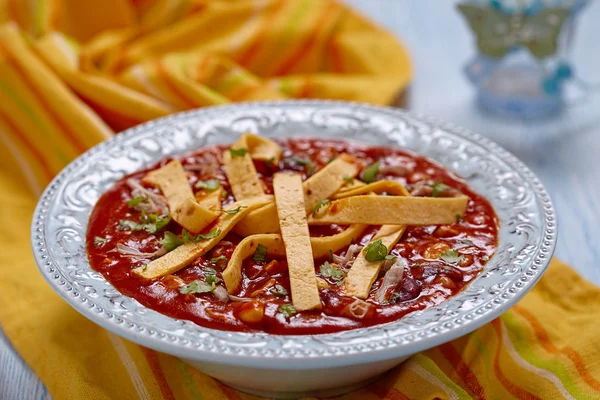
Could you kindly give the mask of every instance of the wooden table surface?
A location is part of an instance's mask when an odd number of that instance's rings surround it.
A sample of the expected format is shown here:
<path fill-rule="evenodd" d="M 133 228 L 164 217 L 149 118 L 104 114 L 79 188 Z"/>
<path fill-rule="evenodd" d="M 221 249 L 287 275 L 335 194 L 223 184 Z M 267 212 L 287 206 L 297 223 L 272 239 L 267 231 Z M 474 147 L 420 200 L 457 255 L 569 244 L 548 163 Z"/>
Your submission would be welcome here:
<path fill-rule="evenodd" d="M 398 35 L 411 52 L 414 62 L 415 77 L 411 90 L 409 108 L 423 114 L 452 122 L 489 137 L 503 146 L 522 160 L 539 176 L 550 192 L 557 210 L 559 223 L 559 238 L 556 256 L 569 263 L 586 278 L 600 285 L 600 237 L 600 93 L 593 95 L 585 102 L 549 120 L 530 122 L 509 121 L 482 114 L 473 103 L 473 89 L 463 75 L 462 68 L 474 55 L 473 39 L 461 17 L 455 11 L 453 2 L 434 0 L 345 0 Z M 30 400 L 51 398 L 45 387 L 16 353 L 0 330 L 0 400 Z M 591 3 L 581 14 L 571 56 L 576 72 L 582 79 L 600 86 L 600 1 Z"/>

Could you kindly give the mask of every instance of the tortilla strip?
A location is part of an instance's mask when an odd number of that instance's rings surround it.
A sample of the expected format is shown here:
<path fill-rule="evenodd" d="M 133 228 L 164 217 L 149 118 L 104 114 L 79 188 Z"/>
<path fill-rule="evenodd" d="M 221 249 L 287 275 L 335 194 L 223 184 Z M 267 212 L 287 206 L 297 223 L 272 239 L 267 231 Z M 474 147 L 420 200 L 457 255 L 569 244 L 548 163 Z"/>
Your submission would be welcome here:
<path fill-rule="evenodd" d="M 367 299 L 371 288 L 379 273 L 383 261 L 373 262 L 367 261 L 362 250 L 355 260 L 345 280 L 346 295 L 351 296 L 355 296 L 361 299 Z M 377 234 L 372 238 L 371 242 L 381 239 L 383 244 L 390 250 L 400 239 L 405 230 L 406 226 L 390 225 L 381 227 Z"/>
<path fill-rule="evenodd" d="M 229 183 L 233 194 L 236 200 L 240 200 L 263 195 L 264 191 L 262 183 L 254 166 L 253 159 L 263 160 L 265 161 L 273 159 L 278 162 L 281 156 L 281 148 L 273 141 L 266 138 L 248 133 L 244 133 L 230 148 L 240 150 L 244 148 L 249 151 L 242 156 L 232 156 L 230 150 L 226 150 L 223 154 L 223 161 Z"/>
<path fill-rule="evenodd" d="M 215 220 L 220 214 L 199 205 L 196 201 L 184 170 L 179 160 L 173 160 L 160 169 L 149 172 L 143 179 L 144 182 L 158 187 L 166 198 L 171 216 L 176 222 L 187 230 L 193 233 L 198 233 Z"/>
<path fill-rule="evenodd" d="M 223 273 L 223 279 L 230 294 L 234 293 L 237 289 L 241 281 L 242 275 L 241 273 L 244 259 L 253 254 L 259 244 L 265 245 L 268 249 L 266 254 L 285 257 L 285 249 L 280 234 L 257 234 L 245 238 L 237 245 Z M 334 235 L 323 237 L 311 237 L 310 241 L 313 252 L 313 257 L 316 259 L 328 256 L 330 251 L 335 252 L 348 246 L 366 229 L 367 225 L 356 224 L 349 227 L 344 231 Z"/>
<path fill-rule="evenodd" d="M 325 166 L 315 174 L 306 180 L 303 184 L 305 209 L 307 214 L 312 212 L 315 205 L 320 201 L 326 199 L 336 193 L 345 183 L 344 177 L 353 177 L 357 175 L 358 171 L 356 167 L 350 163 L 351 157 L 343 154 Z M 234 232 L 242 236 L 248 236 L 261 233 L 275 233 L 279 232 L 279 227 L 276 208 L 274 202 L 254 211 L 236 225 Z"/>
<path fill-rule="evenodd" d="M 313 255 L 311 246 L 304 201 L 302 180 L 300 174 L 276 173 L 273 179 L 273 186 L 281 233 L 285 248 L 287 258 L 293 307 L 300 311 L 310 310 L 322 307 L 317 285 Z"/>
<path fill-rule="evenodd" d="M 269 255 L 282 257 L 286 255 L 285 248 L 280 234 L 259 234 L 244 238 L 236 247 L 225 269 L 222 274 L 225 285 L 229 293 L 234 293 L 241 282 L 242 278 L 242 271 L 243 261 L 254 253 L 259 244 L 267 247 L 267 254 Z"/>
<path fill-rule="evenodd" d="M 272 200 L 271 194 L 258 197 L 239 201 L 229 205 L 225 209 L 230 211 L 242 206 L 237 213 L 233 214 L 222 213 L 213 228 L 221 231 L 218 235 L 212 239 L 202 240 L 198 242 L 185 243 L 163 256 L 151 262 L 144 267 L 138 267 L 132 271 L 143 279 L 153 279 L 177 272 L 191 263 L 198 257 L 206 253 L 227 235 L 227 234 L 237 222 L 243 218 L 246 214 Z"/>
<path fill-rule="evenodd" d="M 456 222 L 457 216 L 462 216 L 466 210 L 469 198 L 464 196 L 449 198 L 412 197 L 406 196 L 384 196 L 362 195 L 339 199 L 331 203 L 327 211 L 315 216 L 310 216 L 308 221 L 310 225 L 340 224 L 344 225 L 351 224 L 392 225 L 427 225 L 450 224 Z"/>
<path fill-rule="evenodd" d="M 208 192 L 204 191 L 197 192 L 195 197 L 198 203 L 202 206 L 210 210 L 220 210 L 222 207 L 221 203 L 222 199 L 222 188 L 220 185 L 219 188 L 213 191 Z"/>
<path fill-rule="evenodd" d="M 339 199 L 347 197 L 372 193 L 380 194 L 384 192 L 395 195 L 409 196 L 409 193 L 403 185 L 396 181 L 390 180 L 382 180 L 370 184 L 356 185 L 350 189 L 341 190 L 331 197 L 334 199 Z"/>

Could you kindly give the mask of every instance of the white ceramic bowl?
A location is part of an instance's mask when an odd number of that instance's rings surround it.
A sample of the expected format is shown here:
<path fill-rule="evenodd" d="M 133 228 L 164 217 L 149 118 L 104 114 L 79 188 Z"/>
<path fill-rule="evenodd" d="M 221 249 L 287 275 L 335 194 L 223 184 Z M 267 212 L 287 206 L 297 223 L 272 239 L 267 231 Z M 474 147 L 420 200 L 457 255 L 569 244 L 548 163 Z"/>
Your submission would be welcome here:
<path fill-rule="evenodd" d="M 399 110 L 340 102 L 290 101 L 286 102 L 250 103 L 196 110 L 171 116 L 134 127 L 93 148 L 67 166 L 48 187 L 39 202 L 34 215 L 31 236 L 33 251 L 40 270 L 50 285 L 71 305 L 90 320 L 127 339 L 156 350 L 180 357 L 198 369 L 232 386 L 251 393 L 282 398 L 309 394 L 322 396 L 338 394 L 360 386 L 414 354 L 468 333 L 495 318 L 517 302 L 538 280 L 548 265 L 555 246 L 557 230 L 553 206 L 540 181 L 516 158 L 485 138 Z M 271 137 L 306 136 L 343 138 L 385 146 L 398 146 L 432 158 L 466 179 L 472 187 L 491 202 L 500 220 L 499 248 L 480 275 L 459 294 L 435 307 L 410 314 L 397 321 L 377 326 L 332 334 L 291 336 L 221 331 L 201 327 L 188 321 L 174 319 L 158 313 L 119 293 L 101 275 L 90 268 L 85 249 L 85 236 L 90 212 L 101 194 L 122 176 L 150 165 L 167 156 L 178 155 L 215 143 L 231 143 L 245 130 Z"/>

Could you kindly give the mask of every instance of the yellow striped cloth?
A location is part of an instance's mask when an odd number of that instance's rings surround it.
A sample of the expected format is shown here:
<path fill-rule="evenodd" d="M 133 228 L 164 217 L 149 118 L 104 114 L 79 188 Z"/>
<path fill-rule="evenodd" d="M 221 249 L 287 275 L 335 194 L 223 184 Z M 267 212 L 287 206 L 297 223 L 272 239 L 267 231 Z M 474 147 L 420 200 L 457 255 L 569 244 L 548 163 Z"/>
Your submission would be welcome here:
<path fill-rule="evenodd" d="M 40 377 L 55 399 L 257 399 L 230 389 L 175 358 L 146 349 L 103 330 L 75 312 L 48 287 L 36 269 L 30 253 L 28 228 L 37 196 L 50 179 L 74 157 L 123 128 L 177 111 L 232 101 L 308 97 L 355 100 L 389 105 L 408 84 L 411 74 L 408 56 L 394 38 L 342 6 L 329 0 L 28 0 L 0 0 L 0 195 L 0 323 L 17 350 Z M 576 275 L 569 267 L 555 260 L 539 284 L 511 311 L 468 336 L 417 355 L 369 387 L 342 398 L 349 399 L 421 399 L 600 398 L 600 291 Z"/>

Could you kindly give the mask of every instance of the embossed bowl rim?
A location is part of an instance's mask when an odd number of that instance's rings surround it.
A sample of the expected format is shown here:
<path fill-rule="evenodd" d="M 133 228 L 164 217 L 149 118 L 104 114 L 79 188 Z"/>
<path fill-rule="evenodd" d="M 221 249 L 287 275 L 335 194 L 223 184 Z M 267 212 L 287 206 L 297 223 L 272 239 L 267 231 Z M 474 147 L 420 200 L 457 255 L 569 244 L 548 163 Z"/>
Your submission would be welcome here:
<path fill-rule="evenodd" d="M 555 211 L 549 196 L 539 179 L 517 158 L 490 140 L 461 128 L 404 110 L 349 102 L 310 100 L 244 103 L 204 108 L 175 114 L 133 127 L 99 144 L 77 158 L 61 171 L 48 186 L 39 200 L 32 221 L 31 240 L 34 257 L 43 276 L 54 290 L 74 308 L 86 317 L 104 328 L 141 345 L 179 357 L 212 363 L 264 368 L 309 369 L 359 364 L 403 357 L 446 342 L 470 332 L 497 317 L 517 302 L 539 279 L 548 266 L 556 244 L 557 234 Z M 117 148 L 122 142 L 139 135 L 193 120 L 204 124 L 212 118 L 224 118 L 258 110 L 277 112 L 311 111 L 317 113 L 336 112 L 335 116 L 345 110 L 350 116 L 359 113 L 366 119 L 380 117 L 390 118 L 402 125 L 410 121 L 483 149 L 488 156 L 494 155 L 520 177 L 533 193 L 536 210 L 540 214 L 539 241 L 544 240 L 544 244 L 532 249 L 521 271 L 491 296 L 487 291 L 481 296 L 485 299 L 470 308 L 422 325 L 404 323 L 405 318 L 385 324 L 332 334 L 306 335 L 272 335 L 260 332 L 254 333 L 229 332 L 200 327 L 187 321 L 179 321 L 146 308 L 133 300 L 146 316 L 142 323 L 136 314 L 107 311 L 102 298 L 96 300 L 71 283 L 65 271 L 66 255 L 56 256 L 46 245 L 48 238 L 58 227 L 49 227 L 49 208 L 60 199 L 58 195 L 71 178 L 71 174 L 94 156 Z M 434 312 L 446 302 L 438 306 L 409 315 L 413 321 L 419 322 L 426 313 Z M 74 258 L 77 266 L 91 271 L 86 257 Z M 97 273 L 89 284 L 107 285 L 106 281 Z M 508 265 L 516 262 L 519 252 L 502 261 Z M 177 328 L 164 324 L 166 320 L 178 322 Z M 452 299 L 457 301 L 466 294 L 464 290 Z M 87 218 L 78 222 L 87 230 Z M 494 256 L 487 265 L 493 264 Z"/>

